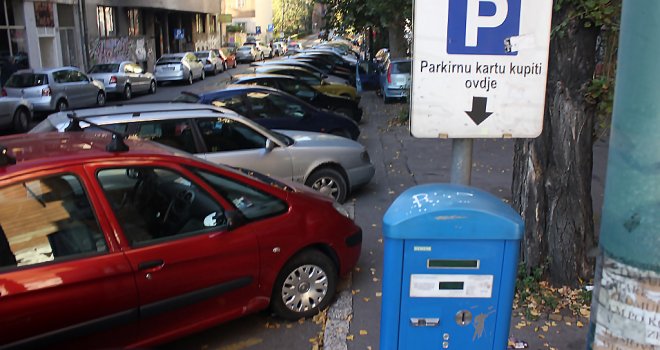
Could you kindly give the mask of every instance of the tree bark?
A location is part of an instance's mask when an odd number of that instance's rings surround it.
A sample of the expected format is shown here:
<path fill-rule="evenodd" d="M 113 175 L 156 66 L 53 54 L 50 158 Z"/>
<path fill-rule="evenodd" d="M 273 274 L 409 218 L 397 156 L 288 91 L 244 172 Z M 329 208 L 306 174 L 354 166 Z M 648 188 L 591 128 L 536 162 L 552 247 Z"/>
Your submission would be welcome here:
<path fill-rule="evenodd" d="M 544 129 L 540 137 L 533 139 L 522 139 L 515 142 L 513 190 L 514 206 L 521 214 L 525 222 L 522 257 L 528 272 L 537 267 L 545 267 L 552 284 L 574 286 L 592 277 L 594 260 L 587 257 L 588 251 L 595 243 L 591 189 L 593 130 L 595 110 L 585 99 L 585 88 L 592 78 L 596 64 L 595 55 L 598 30 L 593 28 L 585 28 L 581 20 L 567 19 L 573 12 L 569 5 L 564 4 L 562 9 L 554 14 L 553 28 L 567 20 L 563 35 L 554 34 L 551 40 Z"/>
<path fill-rule="evenodd" d="M 390 20 L 387 25 L 389 36 L 389 49 L 391 58 L 400 58 L 406 56 L 406 51 L 404 33 L 404 28 L 405 22 L 402 15 L 396 15 L 391 22 Z"/>

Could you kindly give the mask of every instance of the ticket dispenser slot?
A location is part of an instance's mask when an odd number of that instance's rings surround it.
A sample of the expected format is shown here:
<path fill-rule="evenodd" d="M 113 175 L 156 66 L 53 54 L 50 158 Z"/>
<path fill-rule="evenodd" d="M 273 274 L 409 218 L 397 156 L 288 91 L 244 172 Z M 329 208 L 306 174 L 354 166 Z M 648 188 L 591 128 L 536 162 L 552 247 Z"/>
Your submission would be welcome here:
<path fill-rule="evenodd" d="M 406 191 L 394 201 L 383 218 L 385 247 L 381 331 L 381 349 L 506 349 L 519 247 L 523 229 L 521 217 L 498 198 L 477 189 L 462 186 L 434 184 L 414 187 Z"/>

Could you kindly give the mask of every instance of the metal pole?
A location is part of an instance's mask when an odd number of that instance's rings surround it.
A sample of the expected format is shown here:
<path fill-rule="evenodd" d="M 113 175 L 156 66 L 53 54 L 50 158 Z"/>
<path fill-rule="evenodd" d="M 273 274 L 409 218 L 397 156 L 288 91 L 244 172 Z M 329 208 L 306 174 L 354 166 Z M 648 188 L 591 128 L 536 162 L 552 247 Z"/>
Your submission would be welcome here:
<path fill-rule="evenodd" d="M 600 237 L 601 261 L 594 294 L 589 341 L 591 349 L 657 349 L 660 344 L 660 154 L 660 119 L 657 114 L 660 109 L 660 89 L 656 86 L 660 76 L 660 66 L 657 62 L 660 52 L 660 39 L 654 34 L 660 32 L 660 0 L 624 0 L 623 5 L 618 55 L 618 65 L 603 214 Z"/>
<path fill-rule="evenodd" d="M 472 156 L 473 148 L 473 139 L 453 139 L 452 146 L 452 164 L 450 181 L 452 184 L 471 185 Z"/>

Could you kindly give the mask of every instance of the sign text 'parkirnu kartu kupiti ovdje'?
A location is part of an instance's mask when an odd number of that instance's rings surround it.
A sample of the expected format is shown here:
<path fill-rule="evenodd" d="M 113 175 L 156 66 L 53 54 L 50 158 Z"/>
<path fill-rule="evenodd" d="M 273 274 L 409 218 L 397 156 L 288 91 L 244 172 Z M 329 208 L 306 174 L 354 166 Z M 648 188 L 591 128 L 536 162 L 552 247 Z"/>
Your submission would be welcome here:
<path fill-rule="evenodd" d="M 413 136 L 423 138 L 499 138 L 503 137 L 526 138 L 538 136 L 542 131 L 552 9 L 552 0 L 415 0 L 414 25 L 413 81 L 411 95 L 411 132 Z"/>

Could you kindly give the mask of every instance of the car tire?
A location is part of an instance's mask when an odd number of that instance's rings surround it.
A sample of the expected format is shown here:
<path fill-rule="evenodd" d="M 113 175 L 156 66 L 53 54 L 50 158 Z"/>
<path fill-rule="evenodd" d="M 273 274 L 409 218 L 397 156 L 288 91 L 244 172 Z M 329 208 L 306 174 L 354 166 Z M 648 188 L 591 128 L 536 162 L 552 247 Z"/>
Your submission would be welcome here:
<path fill-rule="evenodd" d="M 158 85 L 156 82 L 152 80 L 150 83 L 149 94 L 155 94 L 157 89 L 157 85 Z"/>
<path fill-rule="evenodd" d="M 260 55 L 260 61 L 264 61 L 265 59 L 263 53 Z"/>
<path fill-rule="evenodd" d="M 105 106 L 106 101 L 106 97 L 104 92 L 103 91 L 99 91 L 97 95 L 96 104 L 100 107 Z"/>
<path fill-rule="evenodd" d="M 59 112 L 68 110 L 68 103 L 65 99 L 61 99 L 57 102 L 56 107 L 56 111 Z"/>
<path fill-rule="evenodd" d="M 342 203 L 346 200 L 348 190 L 347 181 L 343 175 L 337 170 L 330 168 L 320 168 L 322 169 L 315 170 L 307 179 L 305 183 L 307 186 L 323 194 L 325 194 L 333 198 L 338 202 Z"/>
<path fill-rule="evenodd" d="M 228 66 L 227 66 L 226 62 L 223 62 L 222 66 L 223 68 L 223 72 L 227 71 L 228 70 Z"/>
<path fill-rule="evenodd" d="M 286 320 L 296 320 L 313 316 L 328 306 L 333 299 L 335 294 L 338 278 L 337 268 L 332 260 L 328 256 L 317 250 L 310 249 L 299 253 L 287 262 L 276 279 L 271 300 L 271 308 L 274 313 Z"/>
<path fill-rule="evenodd" d="M 187 82 L 188 85 L 192 85 L 194 81 L 193 79 L 193 75 L 192 72 L 189 72 L 189 74 Z"/>
<path fill-rule="evenodd" d="M 130 85 L 126 85 L 123 92 L 123 96 L 122 96 L 124 100 L 130 100 L 132 97 L 132 90 Z"/>
<path fill-rule="evenodd" d="M 27 132 L 29 128 L 30 118 L 30 113 L 26 108 L 22 107 L 16 110 L 13 117 L 13 128 L 15 132 L 22 133 Z"/>
<path fill-rule="evenodd" d="M 237 68 L 237 63 L 238 62 L 234 61 L 233 66 L 233 68 Z"/>
<path fill-rule="evenodd" d="M 200 79 L 200 80 L 204 80 L 205 78 L 205 72 L 202 68 Z"/>

